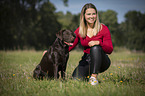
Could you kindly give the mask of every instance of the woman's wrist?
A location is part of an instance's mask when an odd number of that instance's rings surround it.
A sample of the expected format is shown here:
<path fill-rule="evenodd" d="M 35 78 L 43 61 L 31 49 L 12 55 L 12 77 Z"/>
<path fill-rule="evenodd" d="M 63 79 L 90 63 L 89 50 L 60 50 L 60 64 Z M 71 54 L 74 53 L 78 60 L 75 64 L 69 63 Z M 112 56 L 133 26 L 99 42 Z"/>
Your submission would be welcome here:
<path fill-rule="evenodd" d="M 100 43 L 100 41 L 95 41 L 95 45 L 99 45 Z"/>
<path fill-rule="evenodd" d="M 87 44 L 91 47 L 95 45 L 99 45 L 100 43 L 100 41 L 91 41 Z"/>

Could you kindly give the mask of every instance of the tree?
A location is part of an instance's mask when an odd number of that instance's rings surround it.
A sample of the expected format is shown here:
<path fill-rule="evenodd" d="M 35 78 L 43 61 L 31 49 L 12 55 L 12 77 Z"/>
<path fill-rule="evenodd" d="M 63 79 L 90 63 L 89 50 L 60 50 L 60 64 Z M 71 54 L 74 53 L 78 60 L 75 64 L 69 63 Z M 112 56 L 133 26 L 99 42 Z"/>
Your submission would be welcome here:
<path fill-rule="evenodd" d="M 0 49 L 17 49 L 19 47 L 21 48 L 24 42 L 23 41 L 23 29 L 28 22 L 27 21 L 26 19 L 27 15 L 26 17 L 27 11 L 25 9 L 25 5 L 23 4 L 24 0 L 7 0 L 3 1 L 0 1 L 0 25 L 1 23 L 0 36 L 1 36 L 0 39 Z M 21 3 L 19 2 L 22 1 Z"/>
<path fill-rule="evenodd" d="M 8 49 L 19 49 L 30 48 L 41 49 L 48 48 L 49 45 L 54 41 L 56 32 L 61 29 L 61 25 L 59 23 L 56 18 L 55 12 L 55 8 L 53 4 L 49 2 L 49 0 L 7 0 L 3 0 L 1 1 L 0 2 L 0 26 L 0 47 L 1 51 L 3 49 L 7 50 Z"/>
<path fill-rule="evenodd" d="M 68 6 L 68 3 L 67 5 L 68 1 L 69 0 L 61 0 L 63 1 L 65 6 Z"/>
<path fill-rule="evenodd" d="M 74 31 L 79 27 L 80 21 L 80 13 L 78 14 L 73 15 L 73 17 L 69 26 L 70 29 Z"/>
<path fill-rule="evenodd" d="M 62 26 L 62 29 L 70 29 L 70 24 L 72 23 L 73 15 L 72 16 L 71 12 L 68 11 L 66 14 L 63 14 L 63 12 L 58 12 L 56 13 L 57 17 L 57 19 Z"/>
<path fill-rule="evenodd" d="M 55 35 L 61 28 L 61 26 L 57 20 L 57 18 L 55 14 L 55 10 L 56 10 L 53 4 L 49 2 L 44 2 L 41 6 L 40 5 L 38 10 L 37 8 L 37 13 L 36 17 L 37 16 L 35 21 L 31 24 L 31 31 L 30 31 L 26 34 L 27 40 L 27 45 L 31 47 L 35 47 L 36 50 L 44 49 L 48 49 L 48 47 L 52 44 L 56 37 Z"/>
<path fill-rule="evenodd" d="M 126 18 L 125 23 L 125 24 L 126 25 L 122 26 L 126 28 L 122 31 L 124 31 L 124 35 L 126 39 L 126 46 L 131 49 L 140 50 L 141 50 L 145 51 L 145 43 L 144 45 L 145 39 L 145 26 L 144 28 L 145 20 L 145 14 L 140 13 L 142 12 L 134 11 L 129 11 L 129 12 L 125 14 L 125 20 Z"/>

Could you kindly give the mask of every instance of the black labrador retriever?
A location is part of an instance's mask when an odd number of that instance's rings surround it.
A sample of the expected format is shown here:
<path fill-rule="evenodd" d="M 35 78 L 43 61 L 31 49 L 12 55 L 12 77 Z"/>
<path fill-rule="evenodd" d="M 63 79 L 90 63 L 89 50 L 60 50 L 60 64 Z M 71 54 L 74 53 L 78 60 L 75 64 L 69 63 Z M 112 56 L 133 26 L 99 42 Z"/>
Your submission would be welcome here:
<path fill-rule="evenodd" d="M 50 78 L 58 79 L 59 77 L 59 73 L 57 72 L 61 71 L 61 76 L 64 80 L 65 78 L 65 72 L 67 63 L 69 56 L 69 50 L 68 52 L 69 45 L 72 45 L 72 43 L 74 40 L 75 36 L 74 32 L 73 32 L 70 30 L 63 30 L 59 31 L 56 35 L 56 37 L 57 37 L 53 44 L 49 48 L 42 58 L 40 63 L 38 64 L 33 72 L 33 76 L 35 79 L 39 79 L 43 80 L 43 77 Z"/>

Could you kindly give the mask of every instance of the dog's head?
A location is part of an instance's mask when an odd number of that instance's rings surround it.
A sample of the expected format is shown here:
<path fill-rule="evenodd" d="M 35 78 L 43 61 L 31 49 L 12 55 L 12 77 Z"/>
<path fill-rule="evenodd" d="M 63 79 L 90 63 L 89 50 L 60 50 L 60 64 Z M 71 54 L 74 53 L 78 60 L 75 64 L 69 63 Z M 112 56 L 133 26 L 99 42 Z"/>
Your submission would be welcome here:
<path fill-rule="evenodd" d="M 69 30 L 61 30 L 56 34 L 57 38 L 58 38 L 68 45 L 72 45 L 73 42 L 75 38 L 75 33 L 73 31 Z"/>

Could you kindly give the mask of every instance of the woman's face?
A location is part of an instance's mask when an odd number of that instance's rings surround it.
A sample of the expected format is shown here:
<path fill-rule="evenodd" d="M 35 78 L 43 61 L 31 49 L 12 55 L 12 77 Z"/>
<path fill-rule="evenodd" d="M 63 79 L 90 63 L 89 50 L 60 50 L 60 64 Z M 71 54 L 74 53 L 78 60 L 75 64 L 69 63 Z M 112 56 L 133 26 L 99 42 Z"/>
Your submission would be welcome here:
<path fill-rule="evenodd" d="M 94 24 L 94 23 L 96 20 L 96 15 L 97 17 L 95 9 L 91 8 L 88 8 L 85 13 L 85 19 L 88 24 Z"/>

